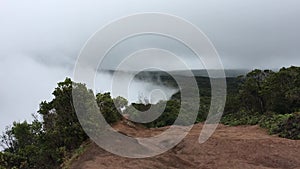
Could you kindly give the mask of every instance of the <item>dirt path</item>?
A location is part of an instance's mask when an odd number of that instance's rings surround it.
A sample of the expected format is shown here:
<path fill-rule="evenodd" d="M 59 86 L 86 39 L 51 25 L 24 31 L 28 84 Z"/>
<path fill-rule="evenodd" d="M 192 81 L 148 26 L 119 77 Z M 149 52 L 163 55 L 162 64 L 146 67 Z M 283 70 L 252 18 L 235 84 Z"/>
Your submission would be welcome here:
<path fill-rule="evenodd" d="M 257 126 L 245 126 L 231 127 L 220 125 L 212 137 L 208 141 L 203 144 L 198 144 L 199 133 L 203 125 L 198 123 L 193 128 L 187 137 L 179 144 L 174 148 L 163 154 L 155 157 L 143 159 L 132 159 L 116 156 L 101 149 L 93 143 L 88 147 L 86 152 L 73 163 L 71 168 L 76 169 L 173 169 L 177 168 L 184 169 L 212 169 L 216 168 L 233 169 L 268 169 L 272 168 L 295 169 L 300 169 L 300 141 L 290 140 L 268 135 L 265 131 Z M 124 122 L 116 125 L 115 128 L 129 135 L 146 137 L 160 133 L 167 128 L 151 129 L 145 129 L 141 127 L 129 127 Z"/>

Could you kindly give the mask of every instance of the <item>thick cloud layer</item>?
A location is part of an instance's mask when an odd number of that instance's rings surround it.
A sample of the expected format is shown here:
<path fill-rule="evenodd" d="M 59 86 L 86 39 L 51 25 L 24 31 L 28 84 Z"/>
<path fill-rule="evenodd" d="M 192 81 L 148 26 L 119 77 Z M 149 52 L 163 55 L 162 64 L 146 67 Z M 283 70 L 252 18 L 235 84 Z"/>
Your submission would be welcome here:
<path fill-rule="evenodd" d="M 219 53 L 225 68 L 278 68 L 283 66 L 300 65 L 300 31 L 300 0 L 243 0 L 229 0 L 225 1 L 213 0 L 194 1 L 168 0 L 163 1 L 159 0 L 147 1 L 136 0 L 118 1 L 114 0 L 108 1 L 100 1 L 96 0 L 87 2 L 76 0 L 45 0 L 41 1 L 29 0 L 25 1 L 9 0 L 2 0 L 0 8 L 0 21 L 1 25 L 0 34 L 0 111 L 1 115 L 0 128 L 3 128 L 14 120 L 30 119 L 30 114 L 36 111 L 40 101 L 51 98 L 50 94 L 58 81 L 62 80 L 67 76 L 71 76 L 77 55 L 87 39 L 97 30 L 106 24 L 118 18 L 135 13 L 144 12 L 159 12 L 168 13 L 179 16 L 191 22 L 204 31 L 216 47 Z M 161 47 L 178 49 L 175 42 L 172 47 L 164 45 L 166 41 L 161 41 L 160 44 L 146 37 L 136 39 L 120 48 L 116 53 L 137 48 L 136 43 L 142 46 L 161 45 Z M 193 63 L 193 57 L 181 50 L 177 50 L 183 58 Z M 113 69 L 115 62 L 119 59 L 115 58 L 107 62 Z"/>

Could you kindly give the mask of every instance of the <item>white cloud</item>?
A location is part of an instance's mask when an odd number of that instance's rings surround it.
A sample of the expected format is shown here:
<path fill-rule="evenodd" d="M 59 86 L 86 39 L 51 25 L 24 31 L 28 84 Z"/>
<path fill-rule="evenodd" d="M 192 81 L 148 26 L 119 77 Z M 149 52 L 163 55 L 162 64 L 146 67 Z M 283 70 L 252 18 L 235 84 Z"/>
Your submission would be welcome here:
<path fill-rule="evenodd" d="M 196 25 L 205 32 L 215 45 L 220 54 L 225 67 L 230 68 L 272 68 L 292 65 L 300 65 L 299 55 L 300 33 L 300 0 L 243 0 L 229 0 L 225 1 L 213 0 L 193 0 L 189 1 L 175 0 L 158 0 L 148 1 L 134 0 L 122 1 L 112 0 L 108 1 L 50 0 L 37 1 L 33 0 L 22 1 L 14 0 L 2 0 L 0 8 L 0 80 L 0 110 L 1 116 L 0 129 L 14 120 L 30 119 L 30 114 L 37 110 L 40 101 L 51 98 L 51 93 L 57 82 L 71 75 L 72 69 L 77 56 L 85 41 L 98 29 L 115 19 L 138 12 L 160 12 L 174 14 L 186 19 Z"/>

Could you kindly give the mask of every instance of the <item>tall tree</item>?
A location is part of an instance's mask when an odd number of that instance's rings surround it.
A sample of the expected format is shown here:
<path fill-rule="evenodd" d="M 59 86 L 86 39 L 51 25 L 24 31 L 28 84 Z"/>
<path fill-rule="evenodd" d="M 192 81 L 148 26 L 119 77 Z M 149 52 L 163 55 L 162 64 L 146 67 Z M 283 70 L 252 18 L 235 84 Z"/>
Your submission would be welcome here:
<path fill-rule="evenodd" d="M 242 84 L 240 88 L 239 95 L 245 108 L 249 111 L 254 112 L 258 112 L 262 113 L 266 111 L 266 101 L 261 92 L 263 87 L 263 84 L 265 80 L 269 75 L 273 73 L 272 71 L 268 70 L 264 70 L 264 71 L 256 69 L 247 74 L 244 78 L 243 76 Z"/>

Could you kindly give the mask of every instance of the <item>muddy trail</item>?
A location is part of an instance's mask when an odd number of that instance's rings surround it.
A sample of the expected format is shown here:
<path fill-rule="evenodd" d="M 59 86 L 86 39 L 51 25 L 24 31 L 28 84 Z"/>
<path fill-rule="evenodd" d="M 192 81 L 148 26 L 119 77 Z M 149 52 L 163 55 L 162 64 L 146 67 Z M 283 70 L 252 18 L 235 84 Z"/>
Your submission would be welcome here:
<path fill-rule="evenodd" d="M 273 168 L 292 169 L 300 169 L 300 141 L 291 140 L 268 135 L 266 131 L 258 126 L 243 126 L 231 127 L 220 124 L 211 138 L 203 144 L 198 144 L 199 133 L 204 124 L 196 124 L 184 140 L 172 149 L 161 155 L 149 158 L 139 159 L 132 159 L 118 156 L 110 153 L 100 148 L 94 143 L 90 143 L 84 153 L 72 163 L 71 168 L 74 169 L 178 169 L 239 169 L 269 169 Z M 147 129 L 140 126 L 128 125 L 128 122 L 122 121 L 113 127 L 120 132 L 130 136 L 148 137 L 159 134 L 169 127 L 154 129 Z"/>

